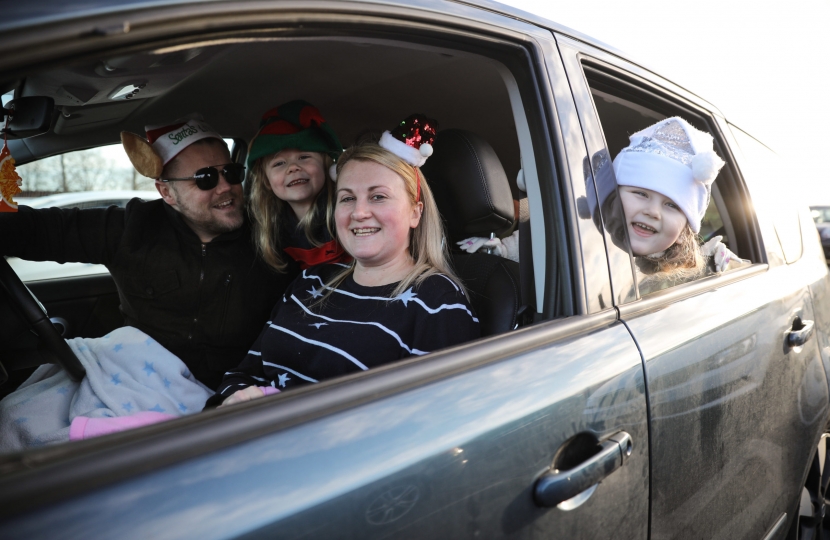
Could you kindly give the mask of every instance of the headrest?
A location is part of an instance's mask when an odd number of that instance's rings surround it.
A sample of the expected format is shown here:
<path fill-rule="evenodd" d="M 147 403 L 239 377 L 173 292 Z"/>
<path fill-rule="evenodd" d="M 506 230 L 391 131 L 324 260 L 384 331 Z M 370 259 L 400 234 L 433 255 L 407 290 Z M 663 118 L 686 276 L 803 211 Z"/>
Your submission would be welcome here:
<path fill-rule="evenodd" d="M 514 208 L 512 195 L 506 174 L 494 150 L 484 139 L 469 131 L 452 129 L 439 132 L 434 144 L 434 153 L 422 169 L 436 200 L 437 205 L 447 228 L 449 245 L 472 236 L 487 237 L 492 233 L 499 237 L 508 232 L 514 223 Z"/>

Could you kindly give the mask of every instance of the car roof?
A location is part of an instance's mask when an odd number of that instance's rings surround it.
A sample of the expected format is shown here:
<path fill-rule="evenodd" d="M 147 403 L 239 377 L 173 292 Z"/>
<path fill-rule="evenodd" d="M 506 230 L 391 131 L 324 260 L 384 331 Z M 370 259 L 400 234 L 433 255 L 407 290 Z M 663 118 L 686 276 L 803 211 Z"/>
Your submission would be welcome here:
<path fill-rule="evenodd" d="M 190 113 L 199 113 L 225 137 L 249 140 L 256 131 L 260 114 L 276 105 L 301 97 L 319 107 L 347 147 L 355 140 L 360 125 L 366 130 L 382 130 L 417 110 L 444 122 L 442 129 L 457 127 L 474 131 L 489 141 L 501 158 L 512 153 L 505 148 L 517 148 L 514 134 L 509 141 L 495 129 L 488 131 L 485 120 L 452 124 L 463 114 L 458 108 L 447 105 L 439 94 L 400 95 L 393 77 L 403 78 L 407 61 L 413 60 L 408 72 L 424 79 L 428 88 L 444 74 L 456 77 L 465 99 L 466 118 L 473 118 L 472 110 L 487 110 L 493 101 L 506 103 L 496 86 L 504 88 L 501 77 L 473 61 L 452 69 L 441 55 L 413 55 L 370 40 L 352 40 L 356 47 L 374 47 L 374 50 L 347 47 L 333 39 L 272 42 L 271 49 L 238 43 L 212 44 L 191 59 L 186 48 L 172 47 L 130 56 L 99 57 L 96 65 L 75 65 L 26 75 L 24 95 L 52 96 L 61 114 L 51 132 L 23 141 L 9 141 L 10 150 L 20 164 L 51 155 L 118 142 L 120 130 L 143 133 L 145 125 L 165 123 Z M 0 49 L 6 40 L 13 43 L 22 33 L 31 36 L 42 32 L 68 32 L 68 21 L 104 15 L 108 25 L 122 20 L 117 17 L 122 12 L 124 28 L 133 15 L 172 7 L 226 8 L 231 3 L 241 14 L 244 5 L 262 7 L 261 3 L 225 0 L 194 1 L 92 0 L 66 5 L 58 0 L 18 3 L 0 24 Z M 624 53 L 576 31 L 527 12 L 487 0 L 461 3 L 568 35 L 631 62 Z M 111 85 L 120 71 L 138 84 L 149 84 L 133 101 L 113 101 Z M 356 5 L 390 5 L 436 12 L 457 3 L 376 0 Z M 275 72 L 291 73 L 303 66 L 303 57 L 326 67 L 313 81 L 306 77 L 292 77 L 287 85 Z M 204 92 L 205 85 L 221 79 L 222 70 L 245 78 L 242 88 L 213 88 L 210 93 Z M 355 77 L 343 69 L 362 55 L 364 67 L 377 66 Z M 512 122 L 512 110 L 496 111 L 493 126 Z M 517 154 L 504 165 L 510 175 L 518 171 Z M 354 96 L 349 108 L 341 106 L 345 97 Z M 109 30 L 90 26 L 89 31 L 105 33 Z M 263 54 L 276 49 L 286 54 Z M 146 59 L 155 55 L 155 65 Z M 218 108 L 218 103 L 232 105 Z"/>

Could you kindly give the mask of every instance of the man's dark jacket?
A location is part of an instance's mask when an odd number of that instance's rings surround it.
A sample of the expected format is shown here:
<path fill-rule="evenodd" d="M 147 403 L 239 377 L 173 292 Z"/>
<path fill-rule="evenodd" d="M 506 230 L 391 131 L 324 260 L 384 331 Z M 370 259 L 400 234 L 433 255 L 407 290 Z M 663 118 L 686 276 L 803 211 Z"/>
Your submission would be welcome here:
<path fill-rule="evenodd" d="M 259 334 L 273 307 L 295 275 L 295 270 L 281 274 L 271 269 L 255 252 L 249 224 L 204 244 L 173 209 L 161 200 L 145 202 L 134 198 L 125 208 L 89 209 L 33 209 L 20 205 L 18 213 L 0 214 L 0 254 L 36 261 L 80 262 L 106 265 L 118 288 L 125 324 L 142 330 L 184 361 L 196 378 L 214 390 L 218 386 L 224 373 L 240 363 Z"/>

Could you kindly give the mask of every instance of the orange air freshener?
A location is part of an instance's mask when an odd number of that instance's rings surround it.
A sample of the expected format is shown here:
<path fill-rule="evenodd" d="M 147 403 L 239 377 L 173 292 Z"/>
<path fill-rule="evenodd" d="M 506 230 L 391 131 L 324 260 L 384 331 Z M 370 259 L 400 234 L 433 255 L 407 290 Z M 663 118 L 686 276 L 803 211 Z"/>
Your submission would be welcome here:
<path fill-rule="evenodd" d="M 0 152 L 0 212 L 18 212 L 18 205 L 12 198 L 23 191 L 20 188 L 22 180 L 15 168 L 15 162 L 4 140 L 3 148 Z"/>

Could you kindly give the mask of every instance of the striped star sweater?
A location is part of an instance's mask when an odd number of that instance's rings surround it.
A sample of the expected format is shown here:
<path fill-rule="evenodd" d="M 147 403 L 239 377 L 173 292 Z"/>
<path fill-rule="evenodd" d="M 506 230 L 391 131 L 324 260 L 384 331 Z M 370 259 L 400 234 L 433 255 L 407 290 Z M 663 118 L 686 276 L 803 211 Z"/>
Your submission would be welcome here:
<path fill-rule="evenodd" d="M 396 297 L 389 298 L 397 283 L 376 287 L 361 286 L 350 276 L 328 296 L 324 304 L 311 306 L 327 291 L 325 284 L 342 269 L 342 265 L 322 265 L 304 270 L 290 286 L 272 311 L 270 319 L 238 368 L 226 374 L 215 395 L 207 403 L 208 407 L 218 405 L 231 394 L 248 386 L 268 386 L 283 390 L 370 368 L 415 355 L 420 355 L 478 338 L 480 334 L 478 321 L 461 289 L 449 278 L 443 275 L 433 275 L 416 287 L 411 287 Z"/>

